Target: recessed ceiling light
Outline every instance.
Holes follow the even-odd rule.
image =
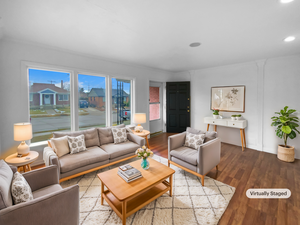
[[[295,40],[295,37],[294,36],[291,36],[287,37],[283,40],[286,42],[290,42]]]
[[[197,47],[201,45],[201,43],[197,42],[193,42],[195,43],[192,43],[188,46],[193,47]]]
[[[280,0],[281,3],[289,3],[295,0]]]

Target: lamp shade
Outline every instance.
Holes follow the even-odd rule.
[[[32,137],[32,124],[30,123],[17,123],[15,124],[14,125],[14,140],[17,141],[21,141],[30,140]]]
[[[146,114],[144,113],[135,113],[134,116],[134,123],[140,124],[145,123],[146,123]]]

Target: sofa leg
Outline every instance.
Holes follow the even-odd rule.
[[[218,172],[218,166],[217,164],[216,169]]]

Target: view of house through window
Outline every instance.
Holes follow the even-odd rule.
[[[28,69],[29,81],[29,95],[28,97],[30,105],[30,119],[33,129],[33,137],[30,143],[45,141],[51,138],[54,131],[70,131],[78,128],[70,126],[72,124],[79,124],[79,131],[93,127],[103,127],[113,125],[117,125],[122,123],[127,124],[131,124],[131,80],[125,80],[112,78],[112,90],[110,91],[112,99],[112,107],[109,111],[106,106],[106,77],[82,74],[78,74],[78,79],[73,82],[78,85],[78,98],[72,95],[73,91],[70,84],[71,77],[71,73],[49,70],[33,69]],[[111,124],[106,124],[106,116],[108,112],[112,114]],[[78,105],[78,113],[73,112],[72,102]]]
[[[30,119],[32,124],[33,130],[33,136],[31,143],[47,140],[52,136],[52,132],[57,131],[67,131],[71,130],[70,109],[70,74],[68,73],[52,71],[33,69],[29,69],[29,90],[30,112]]]
[[[158,87],[149,87],[149,117],[150,121],[160,119],[160,94],[159,92],[160,88]]]
[[[105,102],[106,92],[105,81],[105,77],[78,74],[79,100],[79,128],[81,130],[93,127],[106,127],[106,107]]]
[[[125,124],[130,124],[131,122],[131,106],[130,102],[131,96],[131,80],[126,80],[114,78],[112,78],[112,92],[111,90],[112,96],[112,121],[113,125],[116,125],[124,123]]]

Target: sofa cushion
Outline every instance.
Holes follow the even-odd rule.
[[[214,139],[217,137],[217,132],[213,131],[208,131],[206,132],[205,133],[205,138],[204,143],[205,143]]]
[[[200,130],[189,127],[187,127],[186,132],[194,134],[205,134],[205,132]]]
[[[61,173],[64,173],[84,166],[95,163],[107,160],[109,159],[109,154],[108,154],[103,150],[101,148],[97,147],[92,147],[86,149],[88,150],[75,154],[69,154],[59,158],[60,165],[60,169]]]
[[[32,193],[33,194],[33,198],[35,199],[41,197],[45,195],[50,194],[56,191],[59,191],[63,189],[59,184],[53,184],[55,185],[50,185],[43,188],[37,190]]]
[[[13,176],[13,172],[9,166],[8,166],[4,160],[0,160],[0,210],[7,207],[12,206],[12,202],[11,189],[10,191]]]
[[[196,166],[197,164],[198,152],[199,151],[188,147],[183,146],[181,147],[180,147],[175,150],[171,150],[170,155],[175,157],[179,159],[188,163]]]
[[[123,128],[126,126],[123,124],[122,124],[115,126],[111,127],[99,128],[97,128],[101,146],[109,143],[114,143],[113,133],[112,132],[111,128]]]
[[[133,142],[128,141],[120,144],[116,145],[113,143],[108,144],[104,145],[103,145],[100,147],[110,155],[110,159],[111,159],[124,155],[131,153],[135,153],[135,151],[141,147],[137,144]]]
[[[53,132],[53,136],[54,138],[66,136],[76,137],[82,134],[84,134],[85,138],[85,143],[87,148],[90,147],[96,146],[100,146],[100,144],[97,129],[95,128],[90,128],[92,129],[82,130],[84,131],[66,132]]]

